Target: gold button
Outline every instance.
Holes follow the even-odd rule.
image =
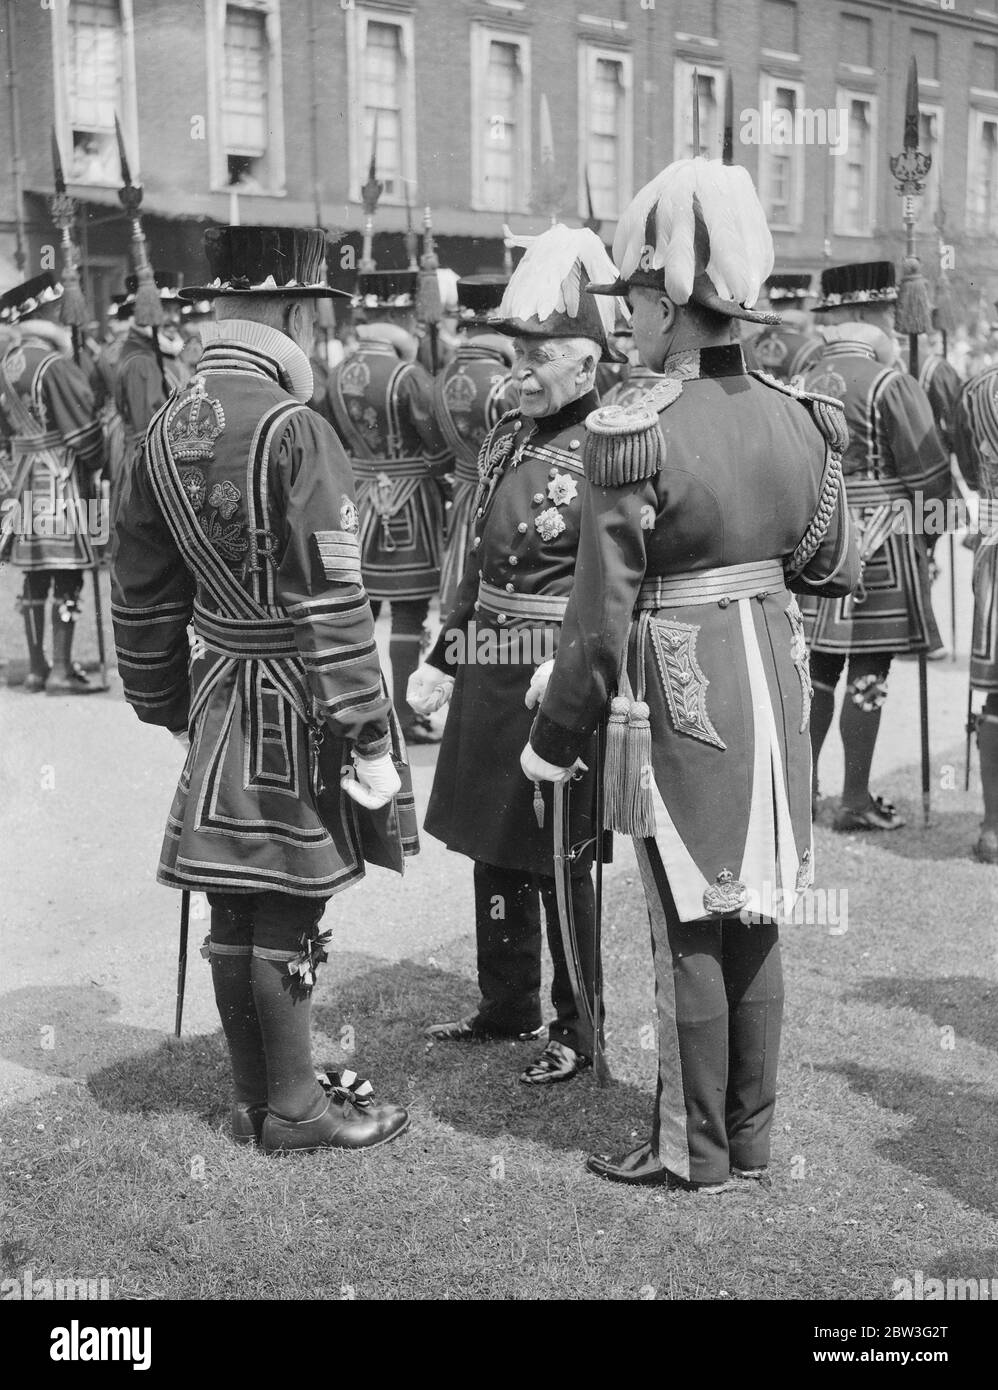
[[[509,581],[505,586],[505,590],[508,592],[514,592],[514,585]]]
[[[522,426],[522,419],[518,419],[513,422],[512,428],[515,430],[519,430]]]
[[[538,504],[544,501],[544,493],[535,493],[533,496],[533,503]]]
[[[476,612],[481,610],[481,605],[479,601],[474,602],[474,609]]]
[[[510,555],[508,558],[508,563],[512,566],[516,566],[518,563],[518,558],[514,555]]]
[[[497,616],[497,623],[502,624],[506,623],[509,619],[505,613],[499,613]]]
[[[521,522],[518,526],[519,533],[523,534],[527,532],[528,528],[527,523]]]
[[[718,606],[723,609],[725,609],[730,605],[731,601],[730,597],[725,596],[718,600]]]
[[[473,544],[473,548],[476,549],[478,548],[481,542],[481,537],[475,537]]]
[[[483,514],[483,508],[480,507],[477,511],[476,515],[480,518]]]
[[[569,449],[578,449],[580,446],[580,440],[574,439],[569,442]]]

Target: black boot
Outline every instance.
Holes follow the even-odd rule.
[[[53,671],[47,682],[46,693],[50,695],[86,695],[100,692],[101,688],[89,680],[80,666],[72,661],[72,650],[76,619],[79,609],[78,600],[71,598],[52,604],[53,642]]]
[[[46,602],[44,597],[31,597],[26,584],[26,592],[19,601],[19,606],[24,618],[26,641],[28,651],[29,669],[22,688],[28,693],[38,693],[45,689],[51,670],[44,653],[44,622]]]
[[[358,1103],[352,1099],[326,1094],[316,1078],[312,1058],[310,1024],[311,996],[289,974],[288,965],[299,953],[254,946],[252,961],[252,988],[266,1055],[268,1086],[268,1112],[262,1127],[261,1142],[266,1152],[310,1151],[328,1147],[357,1149],[378,1146],[394,1138],[408,1126],[409,1116],[403,1107],[389,1103]]]
[[[214,993],[229,1052],[233,1076],[233,1102],[231,1112],[232,1137],[236,1142],[247,1143],[258,1141],[267,1109],[267,1071],[263,1040],[253,995],[251,975],[252,951],[251,946],[231,945],[211,942],[210,955]]]

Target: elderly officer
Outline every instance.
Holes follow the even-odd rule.
[[[584,478],[581,463],[584,419],[598,404],[593,382],[599,359],[614,360],[608,337],[614,323],[612,301],[598,301],[582,291],[591,280],[614,272],[605,250],[592,231],[555,225],[533,241],[511,279],[493,326],[512,337],[517,352],[512,375],[520,393],[518,409],[503,416],[484,444],[471,554],[454,607],[445,621],[438,642],[410,686],[410,703],[428,712],[453,694],[425,824],[428,831],[473,860],[480,1001],[473,1016],[433,1026],[428,1032],[438,1041],[493,1036],[530,1037],[540,1031],[540,898],[543,902],[554,969],[552,1001],[556,1014],[545,1053],[520,1078],[529,1085],[567,1081],[592,1062],[593,1041],[584,1035],[574,997],[581,987],[591,996],[594,966],[592,785],[580,785],[570,835],[576,854],[570,888],[583,976],[573,981],[562,942],[554,874],[551,797],[523,783],[517,760],[532,719],[525,705],[537,668],[552,658],[573,578]]]
[[[773,260],[770,235],[751,180],[743,169],[695,158],[674,163],[641,191],[622,215],[613,246],[621,279],[596,291],[629,295],[641,358],[665,379],[636,405],[598,409],[586,422],[586,489],[576,575],[555,666],[521,763],[528,779],[569,779],[614,691],[607,737],[607,810],[611,825],[633,834],[651,920],[659,1017],[659,1082],[650,1138],[620,1158],[593,1156],[588,1167],[610,1181],[724,1191],[731,1176],[763,1178],[769,1160],[783,996],[777,919],[810,883],[813,871],[807,726],[810,688],[800,612],[790,588],[828,581],[845,593],[858,574],[838,469],[845,438],[840,406],[747,374],[731,320],[760,320],[750,309]]]
[[[815,689],[811,725],[814,766],[814,797],[817,804],[819,757],[834,715],[835,689],[849,660],[840,723],[845,759],[843,790],[833,825],[838,830],[892,831],[905,823],[890,801],[871,792],[869,780],[893,656],[931,651],[942,646],[931,607],[926,538],[909,525],[898,528],[896,519],[920,499],[943,499],[951,494],[950,460],[935,426],[930,401],[917,381],[897,367],[892,331],[897,290],[892,262],[873,262],[830,267],[821,274],[822,295],[814,311],[821,319],[822,353],[804,374],[807,388],[842,401],[851,438],[842,464],[863,565],[862,582],[853,595],[809,600],[803,605]]]
[[[125,695],[143,721],[168,728],[189,749],[166,828],[158,877],[167,887],[206,891],[212,908],[208,958],[234,1076],[233,1138],[274,1151],[370,1147],[390,1140],[408,1124],[405,1110],[341,1088],[327,1096],[312,1067],[309,993],[328,933],[318,934],[327,899],[364,875],[365,849],[355,801],[372,810],[388,805],[401,786],[392,751],[400,752],[376,652],[371,608],[361,580],[353,476],[332,428],[310,409],[314,298],[334,293],[318,283],[325,248],[322,230],[247,226],[211,229],[204,240],[215,283],[189,293],[215,300],[218,327],[192,381],[155,415],[141,456],[125,480],[115,537],[113,619]],[[357,777],[340,785],[341,764],[353,762]],[[187,625],[196,633],[189,661]]]

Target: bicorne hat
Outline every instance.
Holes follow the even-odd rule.
[[[645,287],[665,293],[677,304],[695,303],[725,316],[760,323],[779,323],[779,315],[753,310],[763,284],[772,269],[774,256],[772,238],[752,180],[745,168],[699,157],[675,161],[642,188],[621,215],[614,238],[612,255],[620,271],[614,283],[591,286],[590,293],[625,295],[631,287]]]
[[[326,232],[320,228],[307,228],[237,225],[208,228],[204,235],[204,250],[214,280],[208,285],[187,287],[180,291],[180,297],[187,300],[207,300],[223,295],[259,295],[317,297],[349,297],[344,292],[328,286],[320,280],[326,248]]]
[[[46,271],[15,286],[0,296],[0,323],[14,324],[26,317],[44,305],[56,302],[62,298],[64,291],[63,287],[53,272]]]
[[[896,303],[898,296],[894,263],[889,261],[876,261],[849,264],[829,267],[822,272],[820,296],[812,311],[816,313],[848,305],[881,304]]]

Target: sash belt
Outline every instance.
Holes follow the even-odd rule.
[[[376,481],[381,474],[387,474],[392,481],[410,478],[420,478],[428,476],[426,461],[422,458],[392,458],[380,460],[361,459],[351,456],[352,467],[357,480]]]
[[[845,476],[847,502],[853,506],[877,506],[899,499],[907,499],[911,497],[910,491],[900,479],[872,479]]]
[[[196,633],[207,646],[235,660],[270,659],[298,656],[294,635],[294,624],[286,618],[244,620],[225,617],[210,612],[195,602],[193,626]]]
[[[551,623],[561,623],[568,604],[568,596],[520,593],[511,593],[480,580],[477,610],[494,618],[497,623],[529,621]]]
[[[636,611],[652,610],[718,603],[759,596],[785,590],[785,580],[782,561],[771,559],[643,580],[635,604]]]

